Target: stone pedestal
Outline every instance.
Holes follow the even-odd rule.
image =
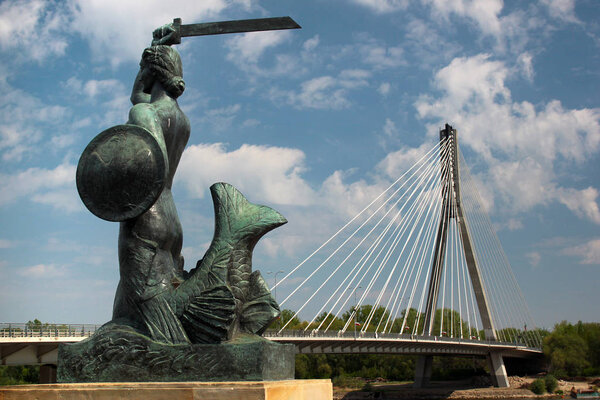
[[[330,380],[287,380],[285,381],[239,382],[193,382],[145,383],[88,383],[66,384],[24,385],[0,388],[0,400],[24,400],[28,399],[45,400],[103,400],[116,399],[139,400],[236,400],[332,400],[332,385]]]

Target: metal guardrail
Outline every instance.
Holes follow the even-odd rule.
[[[422,341],[428,341],[471,344],[479,344],[495,346],[520,347],[536,350],[540,349],[529,347],[526,343],[516,342],[507,342],[460,338],[441,336],[430,336],[407,334],[392,333],[358,332],[349,331],[343,332],[329,332],[306,330],[285,330],[281,332],[274,330],[267,330],[262,336],[275,339],[280,338],[334,339],[338,338],[345,339],[399,339],[417,342]],[[103,325],[89,324],[48,324],[14,323],[0,323],[0,338],[41,337],[90,337]]]
[[[94,334],[95,332],[101,325],[89,324],[43,324],[21,323],[0,323],[0,338],[40,337],[88,337]]]
[[[267,330],[262,336],[269,338],[287,338],[291,337],[306,338],[346,338],[351,339],[355,338],[360,339],[366,338],[373,339],[401,339],[415,341],[430,341],[460,343],[471,343],[493,345],[501,345],[515,347],[523,347],[530,348],[526,343],[518,342],[508,342],[473,339],[468,339],[455,337],[437,336],[431,336],[407,334],[391,333],[361,332],[354,333],[353,331],[339,332],[328,332],[304,330],[285,330],[281,332],[274,330]]]

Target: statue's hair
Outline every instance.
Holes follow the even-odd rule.
[[[182,66],[181,60],[178,52],[170,46],[164,45],[155,45],[145,49],[142,55],[141,65],[149,68],[156,78],[163,86],[169,94],[176,98],[180,96],[185,89],[185,83],[183,79]]]

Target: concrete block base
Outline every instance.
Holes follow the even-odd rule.
[[[139,400],[246,400],[332,400],[332,385],[330,380],[288,380],[284,381],[236,382],[180,382],[158,383],[153,382],[143,383],[88,383],[24,385],[0,388],[0,400],[23,400],[27,399],[46,400],[103,400],[116,399]]]

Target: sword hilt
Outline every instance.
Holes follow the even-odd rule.
[[[175,29],[175,33],[173,34],[174,44],[180,44],[181,42],[181,25],[182,21],[181,18],[175,18],[173,21],[173,28]]]

